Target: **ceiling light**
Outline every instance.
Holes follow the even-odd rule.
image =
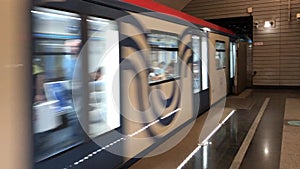
[[[275,26],[275,21],[273,20],[268,20],[264,22],[264,27],[267,28],[272,28],[270,27],[274,28]]]

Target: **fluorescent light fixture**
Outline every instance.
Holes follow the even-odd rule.
[[[52,17],[69,18],[67,19],[81,20],[81,18],[77,17],[70,16],[64,15],[53,13],[44,12],[40,11],[31,10],[31,13],[37,14],[44,15]]]
[[[264,27],[267,28],[272,28],[270,27],[274,28],[275,26],[275,21],[273,20],[268,20],[264,22]]]
[[[271,26],[271,25],[270,21],[265,21],[264,24],[265,29],[266,28],[270,28]]]
[[[93,17],[89,17],[89,19],[87,19],[88,22],[99,23],[106,25],[108,25],[110,21],[106,19],[99,18]]]
[[[267,147],[263,149],[265,150],[264,151],[265,155],[268,155],[269,153],[269,151]]]

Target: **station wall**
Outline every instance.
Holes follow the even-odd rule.
[[[205,0],[193,0],[183,8],[183,12],[190,14],[199,18],[206,19],[229,18],[233,17],[250,16],[247,12],[247,8],[252,7],[253,11],[251,15],[253,16],[253,22],[258,22],[258,28],[253,28],[253,42],[252,50],[253,48],[252,68],[253,72],[257,72],[255,76],[253,76],[253,85],[260,86],[300,86],[300,22],[297,23],[296,14],[300,12],[300,0],[290,0],[290,11],[289,8],[289,0],[225,0],[221,1]],[[275,20],[275,28],[264,28],[264,20]]]

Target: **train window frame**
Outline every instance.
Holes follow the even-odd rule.
[[[64,64],[69,64],[71,58],[73,59],[77,57],[82,46],[82,30],[84,29],[82,25],[82,17],[79,13],[43,7],[34,7],[31,11],[33,21],[32,32],[33,49],[31,58],[32,62],[32,81],[37,85],[39,85],[45,98],[41,101],[36,101],[35,97],[37,93],[35,93],[37,86],[32,90],[33,94],[32,99],[32,113],[34,118],[33,122],[34,144],[34,160],[37,162],[50,158],[55,155],[70,149],[84,142],[85,138],[84,131],[80,128],[79,124],[75,122],[76,112],[74,104],[69,95],[72,89],[72,78],[69,71],[70,67]],[[73,135],[76,130],[77,134],[60,140],[60,144],[52,140],[45,141],[46,139],[53,138],[56,133],[69,135]],[[43,119],[40,113],[42,109],[48,112],[56,113],[54,120],[48,119],[48,120]],[[48,24],[60,24],[58,23],[52,23],[48,21],[54,20],[65,23],[65,25],[60,25],[60,28],[45,27],[42,23],[49,22]],[[54,125],[50,128],[45,126],[47,121],[47,125],[52,121]],[[37,79],[40,74],[44,75],[43,80]],[[78,21],[70,22],[68,21],[73,19]],[[67,144],[61,144],[61,142],[70,142]],[[76,66],[74,66],[72,71],[72,74]],[[64,33],[62,28],[66,29]],[[47,142],[52,142],[50,143],[46,145]],[[58,67],[56,62],[60,65]],[[50,67],[54,65],[57,67]],[[42,148],[39,146],[43,144]],[[40,50],[37,49],[39,46]]]
[[[90,95],[90,102],[97,100],[98,99],[91,99],[91,97],[100,92],[105,95],[106,100],[104,104],[106,109],[104,114],[102,113],[106,119],[102,119],[106,122],[100,121],[96,122],[99,128],[100,124],[104,129],[100,131],[92,133],[92,126],[94,122],[89,122],[89,137],[94,138],[100,137],[106,133],[110,132],[117,129],[121,127],[121,113],[117,108],[118,112],[113,112],[115,109],[113,104],[120,105],[120,100],[109,101],[114,99],[115,96],[108,94],[109,90],[108,91],[109,87],[114,86],[118,86],[118,88],[114,90],[114,94],[117,94],[119,96],[116,98],[120,98],[120,73],[117,74],[117,81],[114,79],[110,79],[116,76],[111,76],[114,70],[118,69],[120,60],[120,48],[119,43],[115,43],[115,41],[119,42],[120,39],[119,34],[120,32],[118,23],[112,19],[91,15],[86,16],[87,36],[88,39],[87,44],[88,68],[88,73],[94,79],[100,68],[101,73],[104,78],[100,80],[102,84],[100,91],[99,88],[99,80],[89,81],[88,91]],[[92,44],[90,40],[98,40],[102,41],[104,38],[104,44],[103,53],[99,53],[98,54],[99,50],[94,54],[98,55],[93,57],[91,52],[96,52],[94,51],[90,51]],[[105,37],[99,37],[100,34],[99,30],[91,29],[89,22],[92,23],[98,23],[102,22],[108,24],[103,27],[104,28],[107,26],[111,26],[112,29],[108,29],[106,28]],[[107,46],[108,44],[113,45],[111,44],[117,45],[112,48]],[[104,57],[106,55],[112,55],[112,57]],[[88,111],[90,115],[96,108],[92,111]],[[103,108],[97,108],[103,112]],[[98,100],[96,105],[101,104]],[[98,64],[95,59],[99,59]],[[113,82],[116,84],[109,84]],[[90,30],[94,31],[92,31],[90,35]],[[115,64],[111,64],[112,61]],[[108,66],[111,69],[107,69]],[[109,58],[109,65],[108,62],[108,58]],[[91,105],[93,103],[88,103]],[[93,59],[93,61],[90,60]]]
[[[216,40],[215,43],[215,58],[216,68],[217,70],[221,70],[226,68],[226,45],[225,41]],[[216,44],[219,44],[223,46],[219,46]]]
[[[194,34],[192,36],[192,41],[193,59],[193,92],[194,94],[198,93],[202,91],[202,67],[201,63],[202,47],[201,43],[202,41],[202,36]],[[198,68],[198,72],[195,72],[195,66],[199,67]],[[199,88],[195,88],[195,84],[196,84],[198,83]],[[198,41],[198,46],[194,46],[196,41]],[[198,57],[196,61],[197,61],[195,64],[195,57]],[[195,74],[198,77],[196,78],[195,79]],[[198,49],[198,54],[196,54],[197,52]],[[199,80],[199,82],[196,81]]]
[[[210,89],[209,88],[209,75],[208,77],[209,71],[209,46],[209,40],[207,32],[203,32],[203,36],[201,38],[201,52],[202,70],[201,68],[202,74],[202,91]]]
[[[236,46],[236,42],[232,42],[231,40],[230,45],[230,78],[234,78],[236,74],[236,61],[237,55]]]
[[[178,34],[174,33],[157,30],[150,30],[147,34],[147,42],[150,48],[149,58],[146,60],[150,63],[147,65],[150,65],[148,69],[148,83],[150,86],[168,82],[180,79],[180,62],[178,61],[179,57],[179,38]],[[155,52],[163,53],[166,52],[175,52],[175,57],[168,60],[171,60],[171,62],[166,63],[166,56],[164,57],[164,61],[160,62],[160,63],[164,62],[165,63],[163,72],[168,66],[175,67],[176,74],[174,76],[172,75],[166,76],[168,77],[162,77],[166,79],[151,80],[151,73],[154,73],[154,69],[152,67],[153,62],[152,55]],[[152,34],[160,35],[162,36],[171,37],[176,39],[176,43],[175,47],[173,47],[171,42],[171,47],[167,46],[165,46],[153,45],[150,40]],[[159,58],[160,54],[158,54],[157,61],[155,60],[158,63]],[[158,75],[153,75],[156,76]]]

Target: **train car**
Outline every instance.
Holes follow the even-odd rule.
[[[15,37],[16,44],[23,53],[21,59],[16,56],[3,61],[7,69],[3,72],[8,79],[16,78],[0,89],[11,96],[20,96],[16,100],[8,99],[3,103],[8,103],[7,113],[14,112],[7,116],[11,119],[22,119],[22,123],[17,125],[25,131],[22,135],[14,138],[23,140],[28,152],[19,154],[23,168],[59,168],[63,169],[76,168],[125,168],[137,159],[147,156],[162,153],[151,151],[172,136],[181,132],[183,136],[176,138],[163,152],[176,145],[184,136],[183,128],[194,122],[196,118],[229,94],[233,85],[235,70],[235,52],[234,33],[228,30],[150,1],[145,2],[133,0],[115,1],[83,0],[34,0],[31,5],[23,3],[20,8],[28,13],[22,18],[29,23],[23,24],[22,36],[25,44],[19,44],[20,37]],[[11,109],[12,103],[19,102],[17,108]],[[22,150],[15,148],[11,155]],[[17,129],[9,129],[9,132],[17,132]],[[17,166],[22,166],[18,164],[11,164]],[[21,111],[22,115],[18,116]]]

